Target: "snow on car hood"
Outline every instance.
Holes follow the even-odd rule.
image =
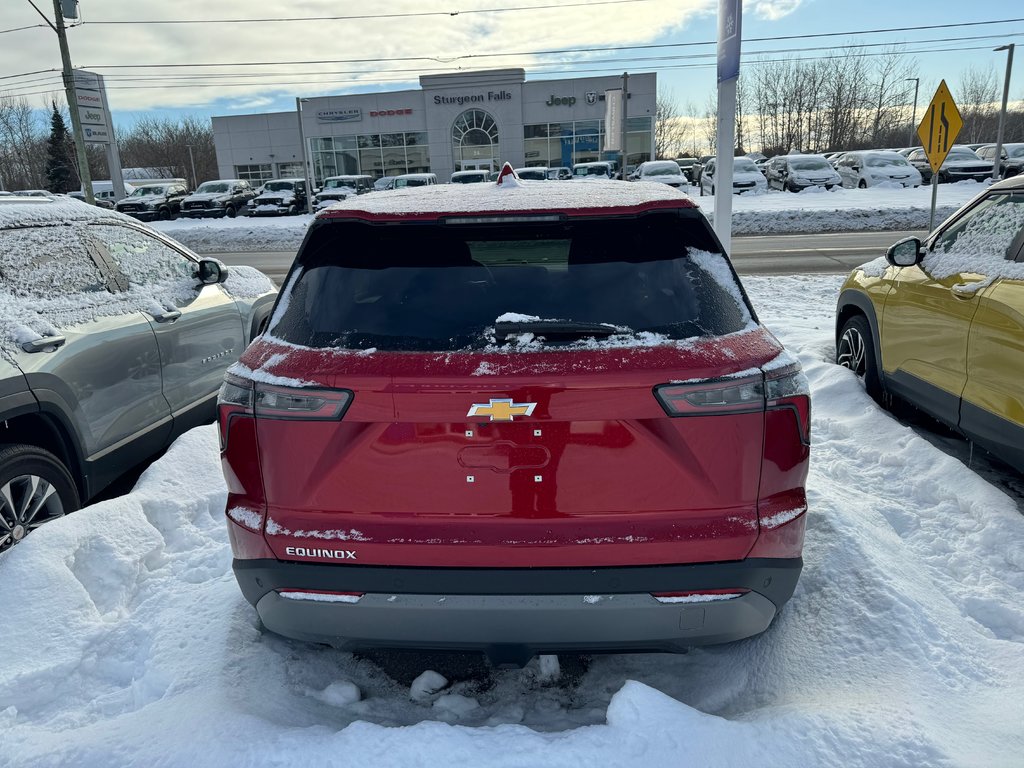
[[[211,193],[195,194],[195,193],[186,197],[183,202],[188,201],[192,202],[197,201],[207,202],[223,200],[232,197],[232,193]]]
[[[262,201],[275,200],[279,200],[283,203],[289,203],[295,201],[295,195],[294,191],[288,190],[281,190],[279,191],[268,191],[261,194],[252,200],[254,205],[259,205]]]

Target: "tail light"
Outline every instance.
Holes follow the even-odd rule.
[[[350,603],[357,603],[365,594],[361,592],[341,592],[317,590],[279,589],[277,591],[281,597],[293,600],[319,602]]]
[[[770,409],[791,409],[796,417],[802,443],[810,445],[811,400],[808,381],[797,362],[781,368],[766,370],[765,375],[766,407]]]
[[[353,396],[352,391],[339,389],[285,387],[259,382],[227,374],[218,395],[218,418],[222,451],[226,446],[231,420],[237,416],[253,416],[260,418],[306,420],[340,420],[351,403]]]
[[[765,403],[763,376],[759,373],[755,376],[717,380],[676,383],[658,386],[654,391],[662,406],[670,416],[698,416],[728,413],[744,413],[764,411]]]
[[[802,442],[808,445],[810,441],[810,408],[809,385],[797,362],[789,365],[753,375],[722,379],[675,383],[655,387],[654,393],[669,416],[677,417],[759,412],[768,409],[791,409],[796,417]]]
[[[736,598],[748,593],[749,589],[740,588],[736,589],[713,589],[693,591],[650,593],[659,602],[668,604],[675,603],[695,603],[721,601]]]

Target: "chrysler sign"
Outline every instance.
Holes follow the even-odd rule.
[[[348,122],[361,121],[362,117],[361,109],[357,108],[351,108],[347,109],[323,110],[316,112],[317,120],[321,122]]]

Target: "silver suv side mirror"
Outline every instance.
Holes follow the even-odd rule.
[[[210,258],[204,258],[199,261],[198,269],[196,276],[201,285],[211,285],[225,282],[228,277],[228,269],[226,265],[218,259]]]

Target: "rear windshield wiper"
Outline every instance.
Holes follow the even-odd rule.
[[[531,320],[522,322],[497,321],[495,325],[495,337],[499,343],[507,341],[509,337],[515,337],[524,334],[531,334],[542,337],[549,342],[568,342],[593,337],[608,337],[625,331],[613,325],[603,323],[581,322],[569,320]]]

